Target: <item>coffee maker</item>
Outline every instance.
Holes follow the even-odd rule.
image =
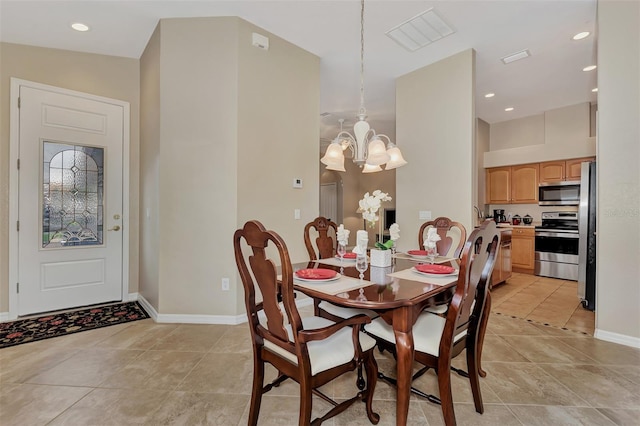
[[[493,216],[495,222],[497,223],[506,222],[505,210],[503,209],[494,209],[493,212],[494,213]]]

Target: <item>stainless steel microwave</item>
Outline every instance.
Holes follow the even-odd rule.
[[[539,191],[538,195],[539,205],[544,206],[575,206],[579,205],[580,199],[580,181],[562,181],[564,182],[542,183],[539,184]]]

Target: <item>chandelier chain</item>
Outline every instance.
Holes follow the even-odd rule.
[[[364,0],[361,0],[361,29],[360,36],[361,40],[360,65],[360,108],[359,115],[366,115],[366,110],[364,106]]]

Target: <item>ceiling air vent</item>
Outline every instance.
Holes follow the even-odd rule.
[[[397,26],[386,32],[385,34],[407,50],[412,52],[454,33],[455,32],[432,7],[405,22]]]
[[[502,60],[502,61],[505,65],[518,60],[526,58],[532,55],[530,53],[528,50],[522,50],[524,51],[517,52],[506,56],[500,59]]]

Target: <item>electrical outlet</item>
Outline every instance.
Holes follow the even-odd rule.
[[[229,291],[230,289],[230,282],[229,278],[222,278],[222,282],[221,287],[223,291]]]

